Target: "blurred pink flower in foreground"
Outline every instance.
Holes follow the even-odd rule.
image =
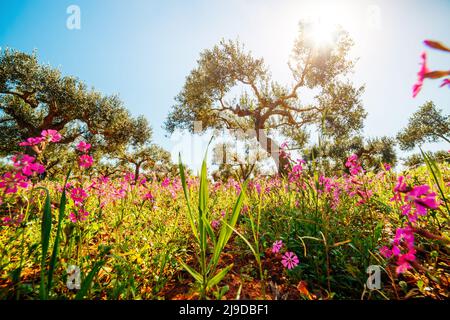
[[[429,70],[427,67],[427,63],[426,58],[427,60],[426,52],[422,52],[421,57],[421,67],[418,73],[417,72],[418,78],[417,82],[413,85],[413,97],[415,98],[420,91],[422,87],[424,79],[425,79],[425,74],[429,72]]]

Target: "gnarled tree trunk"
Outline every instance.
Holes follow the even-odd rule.
[[[275,162],[277,167],[279,175],[287,175],[288,171],[291,166],[289,159],[281,156],[282,154],[281,150],[278,144],[274,140],[267,136],[263,128],[257,128],[256,131],[256,136],[257,140],[262,148],[267,151]]]

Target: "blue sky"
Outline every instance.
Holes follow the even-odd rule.
[[[188,73],[194,68],[200,52],[215,45],[221,38],[239,39],[257,56],[263,56],[275,80],[288,84],[291,80],[287,63],[300,18],[330,18],[344,26],[356,41],[352,55],[359,58],[352,78],[355,84],[365,84],[364,104],[368,114],[364,133],[368,136],[395,135],[407,122],[408,117],[425,101],[432,100],[448,114],[450,110],[450,93],[447,88],[439,89],[439,81],[426,81],[423,89],[416,99],[411,98],[411,88],[416,78],[420,53],[427,49],[430,69],[448,69],[450,55],[424,48],[423,39],[438,39],[450,45],[449,19],[450,13],[450,0],[418,1],[408,0],[384,1],[225,0],[160,1],[138,0],[97,0],[45,1],[3,0],[0,12],[0,46],[30,52],[36,48],[41,61],[60,68],[65,74],[74,75],[105,94],[119,94],[127,107],[134,115],[144,114],[154,129],[154,141],[172,152],[177,141],[167,138],[162,126],[176,95],[180,90]],[[81,10],[81,30],[66,29],[68,5],[78,5]],[[426,147],[430,150],[449,148],[445,143]],[[188,158],[187,163],[198,161]]]

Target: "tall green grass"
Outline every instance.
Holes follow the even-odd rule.
[[[202,165],[200,179],[199,196],[198,200],[197,213],[193,210],[187,185],[184,167],[182,163],[180,154],[179,159],[179,164],[180,176],[187,205],[187,216],[194,236],[198,245],[199,251],[197,255],[199,270],[196,270],[180,260],[179,262],[187,272],[189,272],[199,285],[200,289],[200,298],[205,300],[208,291],[219,283],[232,268],[233,264],[228,265],[222,269],[217,271],[219,260],[222,253],[232,234],[242,208],[245,195],[246,183],[243,184],[241,191],[236,201],[231,214],[226,214],[222,221],[219,233],[217,238],[211,225],[211,217],[209,213],[209,196],[206,157],[205,155]],[[211,251],[212,255],[208,260],[207,254]]]

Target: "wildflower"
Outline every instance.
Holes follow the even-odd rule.
[[[450,78],[447,78],[443,80],[440,86],[440,87],[444,87],[444,86],[448,85],[450,89]]]
[[[134,181],[135,177],[135,175],[131,172],[126,172],[124,176],[124,181],[128,182],[133,181]]]
[[[363,170],[358,160],[359,160],[357,155],[355,154],[351,154],[353,155],[349,156],[345,164],[346,167],[349,168],[350,174],[352,175],[356,175],[363,171]]]
[[[392,170],[391,169],[391,165],[387,163],[384,163],[383,165],[385,170],[388,171]]]
[[[170,179],[169,178],[165,178],[162,183],[161,186],[165,188],[169,186],[170,182]]]
[[[380,248],[380,253],[383,257],[388,258],[389,258],[393,255],[392,250],[387,247],[388,246],[384,246]]]
[[[261,185],[259,183],[255,183],[255,188],[258,194],[261,194]]]
[[[286,141],[284,142],[280,145],[280,158],[290,159],[291,154],[288,152],[286,152],[286,151],[288,147],[288,143]]]
[[[293,166],[291,171],[289,174],[288,178],[290,182],[294,182],[299,180],[301,176],[303,170],[303,166],[301,165],[305,164],[305,161],[301,159],[297,159],[297,161],[295,165]]]
[[[85,210],[81,209],[76,212],[78,213],[72,212],[70,213],[69,218],[71,222],[75,223],[80,221],[84,221],[86,220],[88,215],[89,215],[89,212]]]
[[[41,136],[45,139],[51,142],[58,142],[61,140],[62,136],[56,130],[48,129],[49,130],[44,130],[41,132]]]
[[[44,139],[41,137],[29,137],[31,138],[27,138],[26,141],[21,142],[20,141],[19,146],[33,146],[41,143]]]
[[[91,156],[84,154],[79,157],[78,163],[80,167],[88,168],[92,166],[93,162],[93,158]]]
[[[216,220],[212,220],[211,225],[213,229],[217,229],[219,227],[220,223],[220,221]]]
[[[88,196],[84,189],[80,188],[73,188],[70,195],[72,199],[75,203],[77,205],[83,202],[87,197]]]
[[[282,240],[278,240],[274,242],[272,246],[272,252],[274,253],[278,253],[282,247],[283,243]]]
[[[149,192],[145,194],[143,198],[145,199],[143,200],[148,200],[152,201],[154,198],[151,192],[149,190]]]
[[[430,187],[427,185],[422,185],[413,188],[410,192],[406,195],[405,200],[413,204],[416,209],[418,214],[423,216],[427,214],[427,209],[437,209],[439,205],[436,199],[436,193],[429,191]]]
[[[292,269],[298,265],[299,264],[299,260],[297,256],[292,252],[287,252],[283,255],[282,262],[283,266],[288,269]]]
[[[424,79],[425,79],[425,74],[429,72],[429,70],[427,67],[427,63],[426,58],[427,60],[426,53],[427,52],[423,52],[421,55],[421,67],[418,73],[418,78],[417,82],[413,85],[413,98],[415,98],[420,91],[422,87]]]
[[[87,153],[91,147],[91,144],[87,143],[84,141],[80,141],[76,147],[77,150],[84,153]]]
[[[15,167],[22,171],[23,174],[27,176],[31,176],[34,172],[41,174],[45,172],[45,167],[39,163],[35,163],[35,158],[31,156],[24,154],[22,155],[17,155],[13,157],[14,167]]]
[[[415,256],[416,251],[414,247],[414,237],[413,230],[410,226],[405,228],[398,228],[393,242],[393,247],[392,251],[394,256],[397,256],[397,264],[396,273],[403,273],[412,268],[410,263],[414,261],[416,257]],[[402,252],[402,248],[406,249],[406,252]]]
[[[4,174],[0,180],[0,188],[3,189],[5,194],[15,193],[17,192],[19,187],[23,188],[27,188],[28,186],[28,178],[20,173],[21,172],[8,172]]]
[[[394,191],[397,192],[406,192],[408,190],[408,186],[407,185],[404,181],[405,180],[404,176],[400,176],[399,175],[397,185],[394,187]]]

